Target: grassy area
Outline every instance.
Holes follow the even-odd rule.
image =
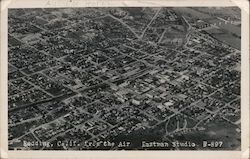
[[[191,8],[181,7],[176,7],[172,9],[174,10],[182,15],[185,15],[189,17],[200,19],[207,19],[212,17],[208,14],[202,13],[195,10]]]
[[[240,50],[241,46],[241,39],[237,38],[234,37],[234,36],[226,34],[214,34],[213,36],[217,39],[237,49]]]
[[[227,44],[239,50],[240,50],[241,46],[241,39],[233,34],[229,32],[222,30],[224,29],[219,29],[213,28],[209,30],[206,30],[206,32],[207,32],[212,36],[218,40]]]

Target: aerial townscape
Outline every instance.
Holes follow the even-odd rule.
[[[90,8],[35,8],[9,9],[8,14],[8,134],[9,150],[239,150],[241,143],[241,110],[240,106],[241,70],[241,10],[236,7],[98,7]]]

